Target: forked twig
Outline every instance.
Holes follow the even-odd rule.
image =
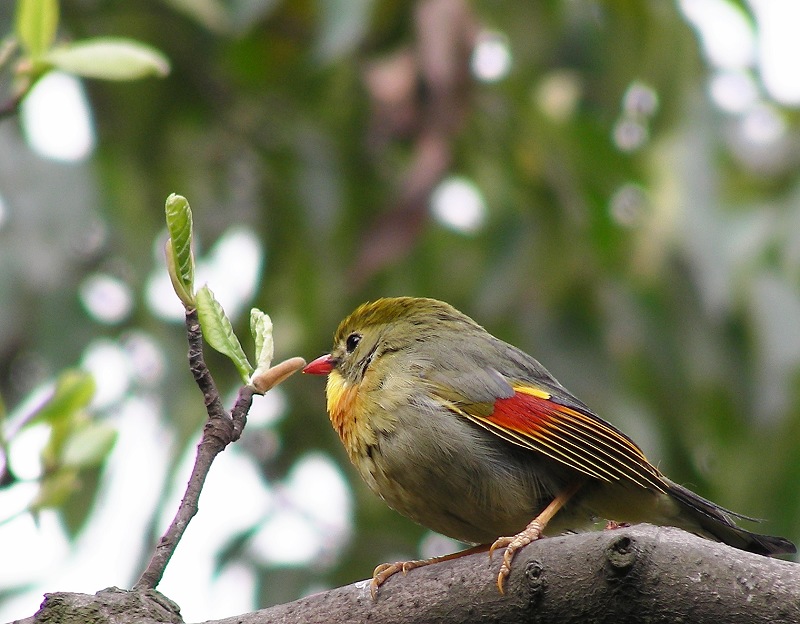
[[[197,312],[195,308],[187,308],[185,320],[189,346],[188,355],[190,369],[198,386],[202,392],[208,416],[197,451],[195,462],[185,493],[172,522],[156,547],[148,565],[132,589],[139,591],[156,588],[189,523],[198,511],[198,502],[204,483],[214,459],[229,444],[240,439],[255,392],[264,393],[301,368],[306,363],[300,358],[292,358],[272,368],[262,375],[257,388],[246,384],[240,390],[232,412],[228,412],[222,404],[219,392],[204,359],[203,350],[203,338]]]

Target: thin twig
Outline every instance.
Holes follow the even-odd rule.
[[[198,502],[204,483],[214,459],[229,444],[238,440],[243,432],[254,394],[264,393],[304,366],[305,362],[302,358],[296,357],[283,362],[259,375],[255,386],[247,385],[240,389],[232,412],[228,413],[222,404],[219,392],[204,359],[202,331],[196,309],[187,309],[185,320],[189,347],[188,352],[189,366],[195,380],[203,395],[208,416],[197,451],[195,462],[185,493],[174,519],[156,547],[147,567],[132,589],[136,591],[156,588],[190,521],[198,513]]]
[[[186,324],[189,347],[189,359],[190,369],[203,395],[208,417],[197,452],[195,463],[183,498],[174,519],[157,546],[147,567],[134,586],[133,590],[155,589],[162,577],[168,563],[191,520],[198,511],[198,500],[207,475],[214,459],[229,443],[239,438],[246,421],[246,415],[252,401],[253,388],[243,387],[236,404],[237,421],[222,406],[218,389],[204,361],[202,334],[196,309],[188,309],[186,313]]]
[[[233,427],[232,437],[232,441],[236,441],[240,438],[247,421],[247,415],[252,404],[253,395],[255,394],[255,388],[251,386],[243,386],[239,391],[237,399],[231,412],[232,423]]]

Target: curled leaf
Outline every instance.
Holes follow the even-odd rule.
[[[165,251],[168,273],[176,294],[186,307],[193,307],[195,303],[194,292],[194,279],[195,267],[193,251],[193,226],[191,209],[187,200],[183,197],[172,193],[165,202],[165,211],[167,227],[170,237],[167,241]]]
[[[251,333],[254,339],[255,347],[256,370],[254,376],[269,369],[274,355],[273,330],[273,326],[270,317],[262,311],[256,308],[251,309],[250,324]]]
[[[193,222],[191,208],[185,197],[173,193],[169,195],[165,203],[165,213],[167,226],[172,246],[175,256],[176,267],[182,281],[191,293],[194,288],[193,282],[194,278],[193,235]]]
[[[178,297],[185,306],[190,308],[195,306],[195,301],[194,295],[187,288],[187,286],[181,278],[179,270],[177,268],[177,263],[174,249],[172,245],[172,240],[168,239],[165,245],[165,255],[168,273],[173,289]]]

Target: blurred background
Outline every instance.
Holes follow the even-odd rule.
[[[93,592],[110,585],[131,587],[178,505],[206,414],[187,367],[182,312],[163,268],[164,201],[171,191],[187,196],[194,211],[200,284],[207,281],[244,337],[252,305],[267,311],[274,323],[276,357],[316,357],[328,349],[338,321],[362,301],[388,295],[430,296],[449,301],[500,337],[536,356],[573,393],[634,438],[667,475],[722,505],[767,520],[753,529],[800,540],[800,79],[800,7],[792,0],[651,0],[374,1],[63,0],[59,41],[111,35],[134,38],[161,51],[172,64],[168,77],[111,83],[49,72],[13,113],[0,119],[0,389],[3,432],[0,459],[0,621],[32,615],[46,590]],[[160,586],[190,621],[234,615],[368,577],[379,562],[450,552],[459,546],[389,511],[356,477],[325,415],[324,380],[297,375],[256,403],[242,440],[217,458],[200,501],[200,508]],[[206,357],[230,406],[240,383],[232,364],[214,352]],[[12,36],[14,3],[0,3],[0,36]],[[0,69],[0,97],[10,99],[11,70]],[[56,392],[45,418],[38,408]]]

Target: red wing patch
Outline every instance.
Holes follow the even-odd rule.
[[[525,386],[515,386],[515,396],[496,400],[493,413],[488,416],[477,416],[460,409],[456,410],[488,430],[511,443],[539,452],[588,476],[604,481],[631,481],[643,487],[664,490],[664,485],[660,473],[646,458],[641,450],[625,435],[590,412],[583,412],[557,403],[545,392]]]

